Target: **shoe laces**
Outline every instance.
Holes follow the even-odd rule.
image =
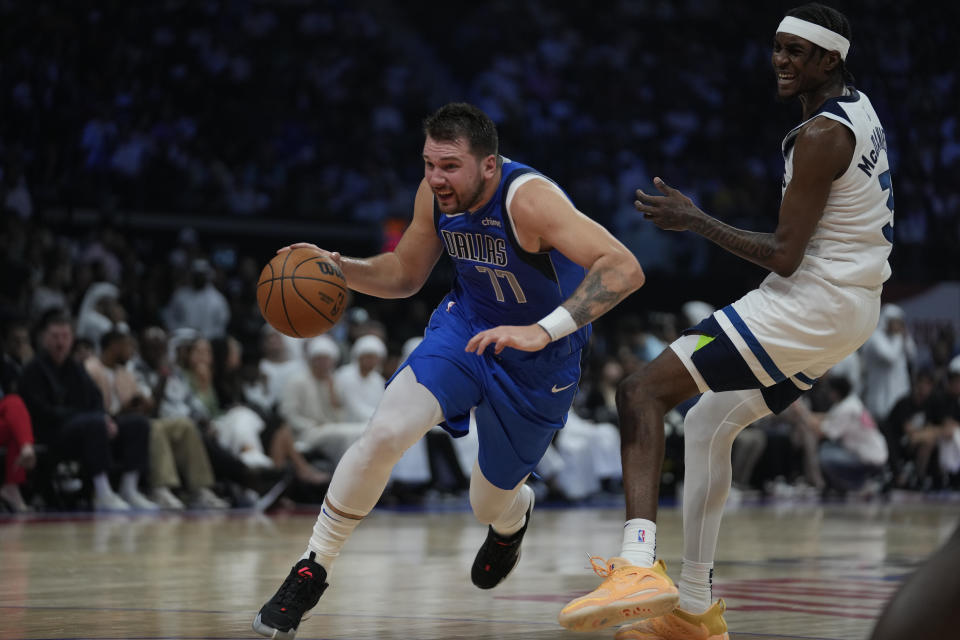
[[[484,563],[499,559],[505,556],[510,556],[515,554],[520,542],[521,538],[517,537],[504,537],[492,531],[492,534],[485,542],[482,546],[479,554]]]
[[[600,556],[590,556],[589,558],[592,569],[597,575],[604,578],[608,578],[637,573],[638,567],[631,565],[626,565],[614,568],[609,564],[608,560]]]
[[[281,586],[275,597],[275,602],[283,608],[300,610],[312,607],[315,600],[322,591],[323,583],[315,577],[308,578],[299,574],[295,568]]]

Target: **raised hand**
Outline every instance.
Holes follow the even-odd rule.
[[[693,224],[704,216],[703,212],[694,205],[690,198],[667,184],[657,176],[654,180],[655,186],[665,195],[661,196],[650,195],[639,189],[636,192],[635,208],[658,227],[665,230],[682,231],[690,229]]]

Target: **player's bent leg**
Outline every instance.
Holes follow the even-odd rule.
[[[628,526],[638,519],[650,529],[656,518],[661,468],[664,452],[663,418],[668,410],[699,391],[698,383],[675,353],[668,348],[650,363],[623,381],[618,389],[617,402],[621,431],[621,451]],[[595,572],[605,579],[597,589],[568,603],[557,616],[560,624],[571,630],[588,631],[667,614],[675,608],[679,598],[677,589],[667,574],[662,561],[654,562],[655,546],[653,531],[640,542],[624,540],[622,554],[603,563],[592,560]]]
[[[346,540],[362,518],[372,510],[387,484],[392,469],[403,453],[443,418],[439,403],[426,387],[418,383],[411,369],[407,368],[393,379],[367,429],[343,456],[336,469],[305,553],[276,593],[261,609],[253,623],[254,630],[265,636],[282,640],[292,640],[304,615],[315,606],[326,587],[327,573]]]
[[[731,480],[730,456],[734,439],[742,429],[770,412],[759,389],[716,393],[708,391],[687,414],[684,423],[685,445],[684,528],[684,563],[681,577],[679,606],[666,615],[637,622],[618,630],[614,640],[728,640],[727,626],[723,616],[725,605],[722,600],[712,603],[712,569],[721,517]]]
[[[487,536],[474,560],[471,571],[471,579],[474,585],[485,590],[495,587],[509,575],[519,562],[522,541],[528,527],[534,504],[534,493],[523,480],[512,490],[507,491],[494,486],[483,474],[478,463],[475,463],[471,477],[470,492],[471,506],[477,518],[488,526]]]
[[[712,603],[712,572],[722,514],[732,481],[731,453],[735,437],[748,425],[771,413],[759,389],[719,392],[707,391],[688,412],[684,420],[685,454],[685,468],[683,506],[684,551],[680,583],[680,607],[689,612],[698,613],[707,611]]]
[[[659,486],[664,450],[664,417],[669,410],[700,391],[698,384],[673,350],[667,348],[656,358],[620,383],[616,400],[621,432],[621,448],[627,519],[641,518],[655,522],[659,495]]]
[[[663,616],[640,621],[621,628],[615,633],[614,640],[729,640],[727,625],[723,617],[726,603],[721,599],[703,613],[694,614],[678,608]]]

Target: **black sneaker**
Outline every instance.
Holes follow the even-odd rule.
[[[531,500],[526,515],[526,519],[523,527],[512,535],[506,536],[497,533],[492,527],[488,527],[487,538],[479,550],[472,565],[471,578],[474,585],[482,589],[490,589],[496,586],[505,579],[519,562],[521,543],[530,521],[535,498],[531,490]]]
[[[317,604],[320,597],[328,585],[325,581],[326,577],[326,570],[314,561],[315,553],[311,552],[309,558],[301,560],[291,569],[290,573],[276,593],[261,609],[252,625],[253,629],[260,634],[276,640],[293,640],[302,617]]]

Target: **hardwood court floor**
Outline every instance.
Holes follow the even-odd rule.
[[[242,513],[26,520],[0,518],[0,639],[112,639],[189,640],[259,637],[249,629],[257,608],[272,594],[302,550],[313,526],[314,515],[257,515]],[[612,638],[612,632],[576,634],[561,629],[554,620],[564,602],[593,588],[598,581],[588,567],[587,554],[611,554],[620,549],[621,509],[536,509],[518,570],[494,591],[479,591],[469,583],[469,565],[485,533],[468,511],[413,513],[379,510],[357,529],[332,572],[331,585],[311,619],[302,623],[298,639],[348,640],[377,639],[563,640]],[[879,609],[903,578],[948,535],[957,521],[960,504],[953,502],[908,504],[782,504],[741,507],[726,514],[716,572],[717,594],[727,599],[731,637],[737,640],[858,639],[865,638]],[[679,510],[661,510],[658,547],[674,578],[680,573]]]

